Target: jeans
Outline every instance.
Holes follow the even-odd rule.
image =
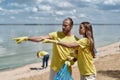
[[[44,56],[42,62],[42,66],[43,68],[46,67],[44,68],[48,67],[49,54],[48,54]]]

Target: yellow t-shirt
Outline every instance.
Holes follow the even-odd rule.
[[[51,66],[50,66],[52,70],[58,72],[64,63],[68,56],[70,56],[70,54],[72,50],[72,48],[68,48],[58,45],[55,43],[53,43],[53,52],[51,62]],[[58,40],[64,42],[74,42],[79,39],[73,35],[71,36],[65,36],[63,32],[51,32],[53,33],[49,33],[50,38],[54,40]]]
[[[39,57],[42,57],[48,54],[49,53],[45,51],[41,51],[37,53],[38,58]]]
[[[91,52],[89,46],[89,42],[87,38],[83,38],[77,41],[77,43],[78,43],[80,47],[78,49],[78,59],[77,57],[78,61],[78,66],[81,74],[83,75],[87,75],[96,74],[96,70],[95,67],[93,63],[93,55],[92,57]]]

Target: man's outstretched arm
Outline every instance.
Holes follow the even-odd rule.
[[[28,37],[28,41],[39,42],[40,42],[44,39],[50,39],[50,36],[48,35],[44,35],[46,36],[38,36]]]
[[[26,37],[18,37],[13,39],[15,40],[17,44],[19,44],[24,41],[29,41],[36,42],[40,42],[44,39],[50,39],[50,36],[48,35],[44,35],[46,36],[36,36],[30,37],[24,36]]]

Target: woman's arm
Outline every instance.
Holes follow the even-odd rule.
[[[65,47],[72,48],[78,47],[80,45],[76,42],[70,43],[60,42],[61,41],[57,42],[57,44]]]

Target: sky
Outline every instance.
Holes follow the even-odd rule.
[[[70,17],[73,19],[74,23],[78,24],[83,21],[88,21],[95,24],[119,24],[120,22],[120,0],[0,0],[0,24],[36,24],[58,24],[62,23],[62,22],[65,18]]]

